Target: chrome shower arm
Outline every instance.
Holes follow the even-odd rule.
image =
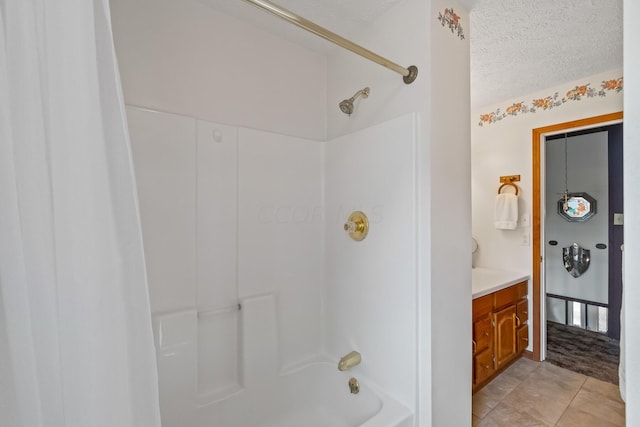
[[[358,97],[362,95],[363,98],[367,98],[370,92],[370,88],[368,87],[365,88],[355,93],[349,100],[351,102],[355,101]]]

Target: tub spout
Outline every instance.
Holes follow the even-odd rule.
[[[338,370],[343,371],[348,370],[357,365],[361,363],[361,354],[356,351],[352,351],[346,355],[341,358],[338,364]]]

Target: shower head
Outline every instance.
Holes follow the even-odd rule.
[[[339,107],[342,112],[350,116],[353,112],[354,108],[354,102],[358,96],[362,96],[363,98],[367,98],[370,92],[370,87],[365,87],[364,89],[360,90],[350,98],[344,100],[339,103]]]
[[[352,114],[354,108],[353,101],[352,99],[346,99],[339,103],[340,110],[344,113],[348,115]]]

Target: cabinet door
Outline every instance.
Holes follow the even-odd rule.
[[[517,329],[517,353],[521,353],[522,352],[527,348],[528,344],[528,326],[525,324]]]
[[[474,384],[478,384],[482,382],[489,377],[495,372],[495,368],[493,358],[493,353],[491,348],[489,348],[477,354],[474,358],[474,371],[475,373]]]
[[[512,359],[516,354],[516,329],[515,325],[516,307],[514,304],[499,311],[494,314],[495,324],[495,353],[497,368],[499,368],[504,364]]]
[[[473,328],[474,338],[476,345],[475,351],[480,352],[486,348],[491,347],[493,335],[492,318],[488,316],[487,318],[474,322]]]
[[[522,299],[524,300],[519,301],[516,306],[516,314],[518,322],[517,321],[519,327],[520,326],[525,325],[528,320],[528,300],[526,299]]]

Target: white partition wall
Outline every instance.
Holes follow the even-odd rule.
[[[640,340],[637,339],[639,314],[637,308],[640,303],[640,292],[638,286],[634,286],[640,271],[639,265],[636,261],[640,256],[638,240],[640,236],[640,221],[638,221],[639,203],[637,196],[637,189],[640,185],[640,170],[637,166],[640,156],[640,86],[638,76],[640,68],[640,53],[634,43],[640,36],[640,28],[634,24],[640,16],[640,4],[632,0],[624,0],[624,59],[625,90],[624,105],[625,119],[624,142],[625,222],[625,245],[624,256],[626,261],[624,277],[624,302],[626,321],[626,337],[624,350],[626,362],[626,416],[627,426],[640,425]]]

